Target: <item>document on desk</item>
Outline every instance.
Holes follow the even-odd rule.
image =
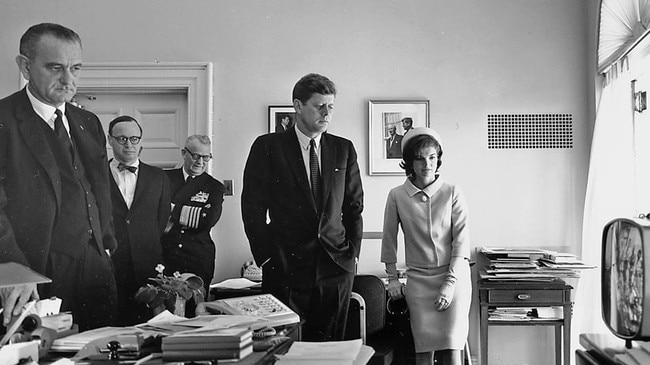
[[[313,365],[356,365],[355,359],[359,356],[362,346],[361,338],[356,340],[321,342],[294,342],[287,353],[284,355],[276,355],[277,359],[276,365],[292,365],[296,364]]]

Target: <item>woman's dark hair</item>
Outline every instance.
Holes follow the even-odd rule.
[[[436,172],[441,165],[443,152],[442,147],[436,139],[429,135],[424,134],[422,135],[416,136],[405,145],[403,151],[403,160],[400,164],[400,167],[405,170],[406,175],[410,180],[414,180],[416,176],[412,166],[417,152],[426,147],[434,147],[437,152],[437,165]]]

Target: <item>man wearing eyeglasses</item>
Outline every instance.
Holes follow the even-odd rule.
[[[148,278],[156,276],[155,266],[163,262],[161,238],[170,214],[170,188],[168,179],[162,169],[146,164],[139,160],[141,148],[142,126],[131,116],[120,116],[111,121],[108,128],[108,140],[113,152],[113,159],[109,161],[111,176],[111,195],[116,238],[119,245],[112,257],[114,263],[118,295],[117,325],[128,326],[145,322],[152,314],[143,304],[135,302],[134,297],[139,288],[151,282]]]
[[[117,296],[113,268],[109,253],[117,248],[113,231],[105,134],[97,116],[68,102],[75,94],[82,62],[82,47],[79,35],[70,29],[57,24],[43,23],[29,28],[20,40],[19,53],[16,59],[20,72],[28,82],[26,87],[0,101],[0,262],[17,262],[49,277],[53,282],[38,286],[29,285],[11,290],[0,289],[4,309],[3,324],[7,324],[13,315],[18,315],[26,301],[33,298],[57,296],[62,299],[61,311],[72,311],[73,318],[81,330],[113,324]]]
[[[215,179],[206,172],[211,157],[211,143],[209,137],[204,135],[192,135],[187,138],[184,147],[181,151],[184,166],[166,172],[170,182],[172,195],[172,211],[167,228],[163,237],[163,257],[167,272],[194,273],[202,278],[207,292],[212,279],[214,271],[216,249],[210,235],[211,229],[220,219],[225,188],[223,184]]]

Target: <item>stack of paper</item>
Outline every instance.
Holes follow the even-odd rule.
[[[480,277],[485,280],[492,281],[552,281],[557,279],[578,278],[580,270],[584,269],[595,268],[579,261],[575,255],[553,251],[538,249],[527,249],[483,247],[479,249],[485,260],[486,264],[484,268],[480,270]]]
[[[374,352],[372,348],[361,344],[361,339],[356,340],[323,342],[294,342],[288,352],[283,355],[276,355],[277,358],[276,365],[349,365],[366,364]]]

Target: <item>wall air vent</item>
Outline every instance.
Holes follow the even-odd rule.
[[[488,140],[488,149],[552,149],[573,148],[573,123],[572,114],[488,114],[487,118]]]

